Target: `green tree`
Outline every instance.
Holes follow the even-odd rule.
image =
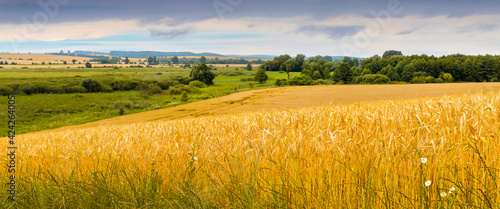
[[[66,65],[67,63],[67,61],[63,61],[63,64]]]
[[[359,60],[356,58],[355,58],[351,61],[353,61],[353,66],[357,66],[355,67],[359,66]]]
[[[129,64],[130,60],[129,61],[129,57],[126,57],[124,61],[125,64]]]
[[[353,68],[354,64],[353,60],[349,57],[346,56],[345,58],[344,56],[343,63],[348,63],[351,68],[352,66]]]
[[[86,68],[92,68],[92,66],[90,62],[87,62],[85,65]]]
[[[382,57],[384,59],[389,58],[393,56],[403,56],[402,52],[401,51],[389,50],[385,52],[384,53]]]
[[[454,78],[453,77],[450,73],[444,73],[442,77],[443,81],[447,83],[449,83],[453,82]]]
[[[208,85],[212,85],[214,84],[213,81],[214,80],[216,75],[212,72],[211,72],[209,67],[204,63],[201,63],[194,67],[193,67],[190,73],[190,78],[193,80],[197,80],[202,82]]]
[[[179,58],[177,56],[173,56],[171,59],[172,63],[175,64],[179,64]]]
[[[206,63],[207,60],[205,56],[201,56],[200,61],[200,63]]]
[[[288,78],[289,80],[290,78],[290,72],[294,69],[297,64],[295,59],[290,59],[288,60],[284,63],[286,72],[287,72]]]
[[[74,60],[73,58],[72,63],[75,64],[77,60],[75,58]]]
[[[252,71],[252,64],[248,63],[246,68],[248,71]]]
[[[347,62],[343,62],[345,63],[341,63],[334,73],[334,81],[338,82],[342,81],[345,83],[350,83],[352,79],[353,75],[351,69],[351,68]]]
[[[262,83],[260,84],[266,83],[267,79],[268,81],[268,76],[265,71],[264,69],[259,69],[257,73],[256,74],[254,79],[260,83]]]
[[[382,70],[378,73],[386,76],[392,81],[399,81],[400,79],[400,77],[391,65],[388,65],[382,69]]]
[[[316,70],[317,71],[314,71],[312,78],[313,79],[315,80],[322,79],[322,76],[320,72]]]

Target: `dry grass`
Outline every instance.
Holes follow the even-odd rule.
[[[265,112],[259,112],[159,122],[152,122],[113,126],[103,126],[55,132],[21,135],[18,140],[22,170],[21,185],[23,189],[17,203],[29,207],[68,207],[72,208],[129,207],[133,208],[178,207],[194,207],[247,208],[251,207],[318,208],[413,208],[496,207],[500,201],[497,175],[500,168],[498,161],[500,130],[500,93],[492,92],[465,95],[370,102]],[[428,188],[423,183],[429,180],[433,182]],[[423,157],[428,159],[427,164],[420,163]],[[452,194],[448,193],[451,187],[457,188]],[[443,191],[447,196],[441,197]]]

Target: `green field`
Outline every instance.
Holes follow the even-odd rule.
[[[48,94],[16,95],[16,115],[17,119],[16,134],[20,134],[44,130],[53,129],[64,126],[75,125],[118,116],[176,106],[185,103],[193,102],[253,89],[269,88],[274,86],[274,80],[286,78],[286,73],[272,72],[267,72],[269,79],[267,84],[258,84],[252,81],[241,81],[241,79],[253,78],[257,70],[248,71],[241,68],[237,70],[233,67],[219,68],[213,72],[219,75],[214,80],[215,85],[199,89],[199,92],[189,94],[189,101],[181,102],[181,95],[170,95],[168,90],[164,90],[163,93],[145,96],[138,90],[126,91],[118,91],[103,93]],[[191,70],[190,68],[131,68],[109,69],[46,69],[0,69],[0,81],[3,86],[37,83],[60,85],[79,85],[84,80],[89,78],[97,80],[110,80],[118,78],[128,79],[153,80],[159,81],[168,80],[176,76],[188,77]],[[5,95],[0,107],[0,118],[7,118],[7,98]],[[2,120],[4,125],[0,127],[0,136],[7,136],[8,129],[6,120]],[[243,74],[235,76],[230,74]]]

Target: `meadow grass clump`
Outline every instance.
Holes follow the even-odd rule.
[[[16,202],[7,202],[7,194],[3,193],[2,208],[14,207],[25,208],[408,208],[495,208],[500,202],[498,176],[500,167],[498,163],[500,119],[500,93],[494,92],[432,98],[382,101],[265,112],[258,112],[169,121],[163,121],[79,129],[48,133],[37,133],[22,135],[18,137],[20,166],[19,195]],[[1,176],[4,181],[8,178],[4,171]]]

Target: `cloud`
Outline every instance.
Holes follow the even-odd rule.
[[[347,36],[353,36],[360,32],[363,28],[362,26],[326,26],[314,25],[311,25],[307,26],[303,26],[296,30],[297,33],[302,33],[311,36],[321,35],[325,35],[330,38],[333,39],[340,39]]]
[[[191,31],[191,29],[172,30],[168,31],[164,31],[152,29],[149,29],[151,38],[152,37],[158,37],[163,39],[170,40],[175,39],[175,38],[184,36],[190,33]]]
[[[417,28],[410,29],[401,31],[395,34],[396,35],[408,35],[413,33],[421,29],[421,27],[417,27]]]
[[[464,26],[466,27],[461,27],[457,29],[458,33],[485,33],[493,31],[494,31],[499,27],[495,24],[473,24],[475,25]]]
[[[250,17],[261,17],[280,18],[298,16],[309,16],[315,19],[323,19],[351,14],[370,17],[373,12],[388,10],[390,2],[398,2],[403,10],[397,17],[403,17],[413,15],[420,15],[424,17],[430,17],[444,15],[451,17],[462,18],[468,16],[480,14],[499,14],[498,8],[500,2],[483,0],[474,1],[466,0],[421,0],[417,1],[405,0],[387,0],[381,1],[361,0],[242,0],[240,4],[236,5],[234,0],[193,0],[169,1],[145,0],[141,1],[133,0],[88,0],[84,1],[74,0],[1,0],[0,7],[4,9],[0,14],[0,23],[7,24],[23,24],[26,20],[32,22],[37,15],[48,14],[48,23],[53,24],[68,22],[78,22],[97,21],[105,19],[115,19],[124,20],[139,19],[144,22],[161,20],[168,17],[179,23],[193,21],[200,21],[217,18],[221,15],[226,19]],[[221,11],[216,9],[213,3],[216,1],[226,5],[226,9]],[[62,5],[56,2],[69,2]]]

